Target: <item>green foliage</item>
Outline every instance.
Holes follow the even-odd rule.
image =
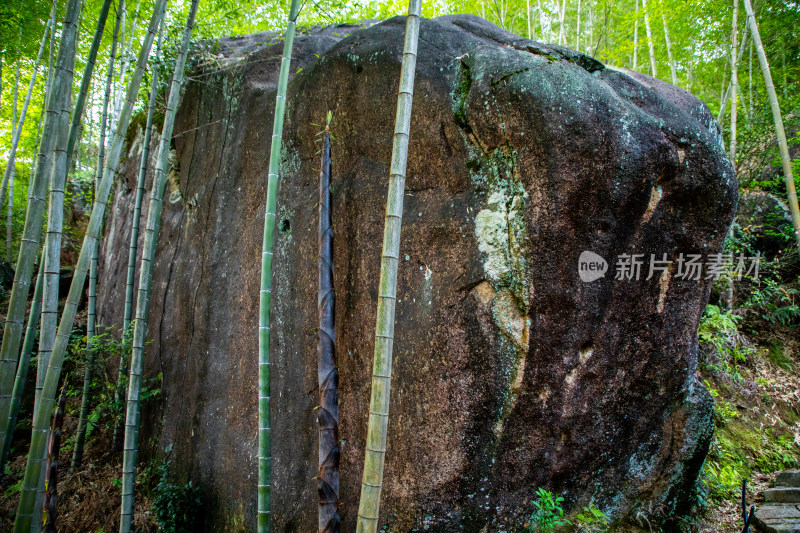
[[[118,383],[115,369],[108,363],[116,363],[122,358],[128,365],[131,351],[131,339],[130,332],[117,340],[112,328],[98,326],[96,331],[101,332],[92,338],[92,342],[87,344],[85,336],[73,335],[70,342],[70,352],[75,365],[82,368],[92,360],[92,383],[90,396],[95,404],[88,418],[87,438],[100,423],[106,428],[113,428],[117,421],[124,421],[126,404],[127,377]],[[141,400],[145,402],[160,396],[162,374],[144,381],[141,393]],[[68,391],[68,396],[79,396],[82,392],[82,384],[77,384]]]
[[[752,310],[762,319],[768,322],[788,326],[795,326],[800,325],[800,308],[797,302],[800,291],[797,287],[781,283],[771,278],[764,278],[759,286],[754,287],[743,307]]]
[[[202,503],[200,489],[189,480],[185,485],[174,481],[170,467],[171,461],[165,460],[156,468],[160,479],[154,490],[154,496],[152,504],[152,511],[159,525],[159,531],[165,533],[190,533],[196,530],[196,526],[200,526],[200,508]]]
[[[722,398],[718,390],[711,385],[707,379],[704,383],[708,391],[714,399],[715,421],[716,426],[719,427],[723,425],[730,420],[738,418],[739,414],[735,405]]]
[[[607,515],[595,507],[594,502],[590,502],[590,505],[584,507],[581,513],[576,514],[577,525],[581,527],[581,531],[589,532],[600,531],[604,531],[611,522]]]
[[[742,317],[730,311],[722,311],[718,306],[708,305],[701,319],[698,331],[699,338],[702,349],[699,364],[704,369],[723,372],[729,375],[736,381],[741,381],[741,374],[736,365],[746,362],[748,356],[752,356],[755,352],[739,332],[738,325]]]
[[[534,510],[530,517],[529,522],[525,526],[525,532],[538,533],[550,533],[554,531],[558,528],[565,525],[571,525],[571,522],[564,517],[564,513],[561,505],[564,501],[564,497],[555,496],[550,492],[540,487],[536,491],[537,499],[532,501],[534,506]]]
[[[780,368],[786,371],[792,371],[794,368],[794,362],[790,357],[786,355],[783,345],[779,343],[775,343],[767,350],[767,358]]]
[[[736,498],[740,489],[742,479],[749,479],[756,471],[768,474],[781,470],[797,467],[800,463],[800,454],[794,441],[794,435],[782,428],[769,428],[751,427],[737,415],[736,419],[731,418],[718,426],[715,438],[703,468],[703,477],[708,488],[711,501],[719,502]]]

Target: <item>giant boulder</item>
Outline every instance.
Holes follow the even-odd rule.
[[[710,290],[710,279],[680,279],[678,255],[719,253],[735,209],[737,185],[709,110],[691,94],[644,75],[608,68],[581,53],[522,39],[469,15],[422,21],[408,163],[394,349],[394,370],[382,516],[387,531],[517,531],[527,519],[537,486],[563,496],[571,513],[592,501],[623,527],[671,524],[690,508],[713,428],[711,399],[696,380],[697,326]],[[178,471],[204,485],[208,531],[254,530],[257,469],[257,312],[267,167],[281,45],[274,35],[219,41],[214,61],[196,67],[181,104],[174,137],[175,157],[158,245],[148,326],[147,373],[163,373],[163,401],[148,412],[140,441],[160,448],[171,443]],[[318,132],[328,110],[333,112],[336,327],[340,378],[341,500],[343,531],[354,531],[365,441],[384,212],[405,19],[398,17],[367,28],[344,26],[306,32],[295,41],[279,189],[272,323],[273,506],[275,531],[312,531],[316,523],[316,333]],[[120,324],[135,177],[141,146],[134,141],[114,201],[101,262],[100,317],[104,324]],[[591,282],[580,279],[578,258],[590,251],[609,263],[605,275]],[[626,254],[646,254],[640,279],[615,279],[617,257]],[[650,254],[677,262],[646,280]]]

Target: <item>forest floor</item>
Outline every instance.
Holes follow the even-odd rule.
[[[741,486],[743,479],[748,481],[747,506],[763,503],[762,491],[773,484],[775,472],[800,466],[800,337],[797,325],[786,326],[766,322],[754,312],[740,308],[736,313],[743,318],[736,329],[715,328],[707,314],[701,327],[701,361],[699,373],[715,401],[715,434],[704,469],[704,482],[709,491],[703,509],[693,521],[699,533],[742,531]],[[721,364],[718,358],[712,363],[715,348],[710,340],[703,341],[704,329],[708,340],[708,331],[716,329],[713,335],[726,337],[721,348],[733,350],[731,364]]]

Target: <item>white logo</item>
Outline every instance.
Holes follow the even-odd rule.
[[[579,257],[578,268],[580,279],[584,282],[591,282],[603,277],[604,277],[608,269],[608,264],[602,257],[595,253],[590,251],[583,251]]]

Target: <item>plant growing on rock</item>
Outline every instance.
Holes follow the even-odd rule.
[[[564,517],[564,512],[561,506],[565,498],[559,496],[555,496],[550,492],[540,487],[535,491],[538,498],[532,501],[534,506],[534,510],[530,517],[529,521],[525,526],[525,533],[551,533],[562,526],[571,525],[570,521]]]

